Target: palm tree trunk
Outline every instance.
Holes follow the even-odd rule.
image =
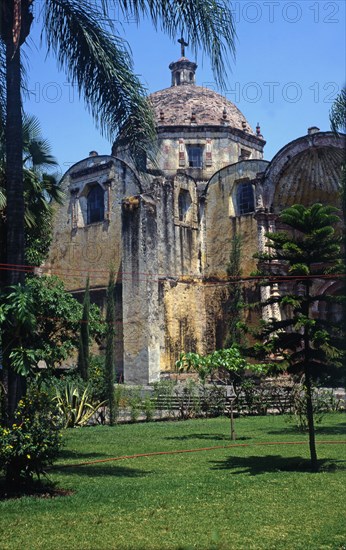
[[[21,89],[20,47],[15,48],[13,41],[6,41],[6,48],[6,169],[5,174],[7,199],[6,218],[6,261],[8,265],[7,278],[7,286],[24,283],[25,273],[15,266],[23,266],[24,262],[24,206],[23,183],[22,148],[22,114]],[[16,345],[15,338],[9,325],[4,330],[4,341],[7,345],[4,351],[5,385],[7,392],[7,403],[8,421],[11,422],[17,404],[25,389],[23,377],[18,375],[11,369],[9,356],[11,351]]]
[[[20,51],[19,47],[14,51],[13,43],[7,43],[6,56],[7,109],[6,126],[6,183],[7,205],[6,213],[7,229],[7,263],[11,266],[22,266],[24,263],[24,207],[23,184],[22,148],[22,115],[21,92]],[[15,268],[8,271],[7,281],[10,286],[19,283],[23,283],[25,274]]]

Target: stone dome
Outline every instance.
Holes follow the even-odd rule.
[[[153,93],[149,97],[154,110],[156,123],[158,127],[174,126],[221,126],[233,128],[240,130],[252,135],[255,135],[252,129],[244,116],[238,108],[231,102],[224,97],[209,88],[198,86],[194,84],[183,84],[170,87]]]
[[[234,104],[221,95],[206,87],[196,86],[195,81],[195,72],[198,66],[183,56],[179,60],[169,65],[172,77],[172,83],[171,87],[155,92],[149,96],[154,111],[157,128],[163,128],[171,126],[197,127],[202,126],[222,126],[237,129],[249,134],[255,135],[243,114]]]
[[[311,147],[301,152],[289,160],[279,176],[274,199],[274,203],[275,209],[279,211],[292,205],[298,203],[308,205],[318,202],[325,204],[331,203],[335,205],[340,202],[341,178],[341,167],[344,156],[344,151],[331,146],[326,146],[322,147]]]

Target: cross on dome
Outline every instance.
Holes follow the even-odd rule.
[[[185,47],[187,47],[189,45],[187,41],[186,43],[184,39],[182,36],[179,40],[178,38],[178,42],[181,46],[181,56],[184,57],[185,57]]]

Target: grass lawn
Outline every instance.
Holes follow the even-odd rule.
[[[65,434],[65,446],[58,463],[49,475],[62,488],[75,491],[71,496],[48,498],[25,497],[0,502],[0,549],[46,550],[179,549],[245,549],[340,550],[346,548],[345,495],[346,479],[346,445],[322,443],[328,441],[346,441],[346,418],[343,414],[326,415],[317,432],[317,448],[322,470],[316,474],[309,473],[307,436],[298,432],[280,416],[241,418],[236,421],[237,443],[245,446],[229,447],[229,420],[222,418],[215,419],[97,427],[69,430]],[[77,463],[140,453],[211,447],[222,447],[198,452],[151,456],[78,466]],[[287,445],[283,442],[305,442],[301,445]]]

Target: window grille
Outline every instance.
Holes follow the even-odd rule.
[[[187,148],[189,163],[189,167],[198,168],[202,168],[203,164],[203,148],[202,146],[194,145],[188,145]]]
[[[254,212],[255,208],[254,201],[254,193],[252,183],[250,182],[239,183],[237,189],[237,207],[239,215],[242,215]]]
[[[96,185],[91,188],[88,194],[87,199],[87,223],[90,224],[99,222],[104,220],[104,192],[100,185]]]

